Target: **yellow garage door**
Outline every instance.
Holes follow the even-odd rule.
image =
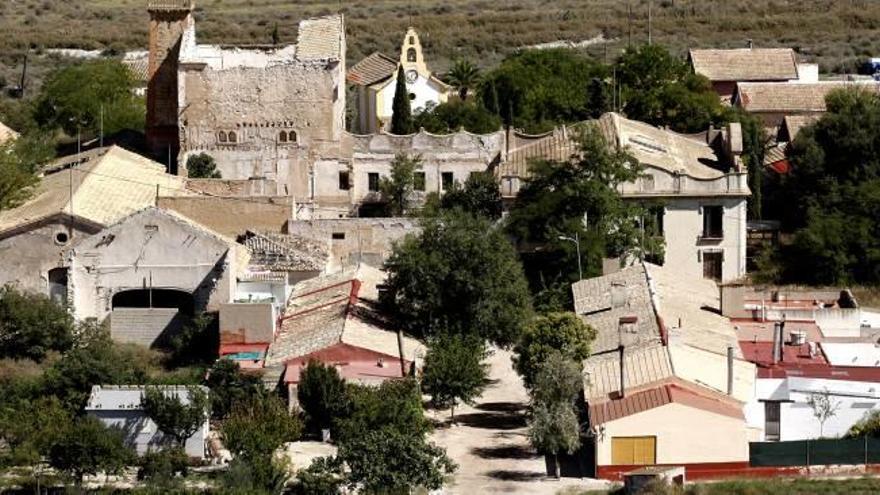
[[[652,436],[646,436],[642,437],[612,437],[612,465],[652,465],[656,463],[656,437]]]

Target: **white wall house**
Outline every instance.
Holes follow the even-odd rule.
[[[119,428],[123,433],[125,443],[139,455],[155,450],[160,450],[174,440],[159,431],[156,424],[146,414],[141,405],[145,389],[141,386],[106,386],[94,385],[85,409],[87,414],[100,420],[105,426]],[[184,450],[188,457],[201,459],[205,457],[206,447],[205,441],[209,430],[208,415],[206,411],[203,423],[184,444]],[[163,392],[175,396],[184,403],[189,403],[190,397],[188,389],[184,387],[162,386]],[[207,394],[209,389],[202,386],[203,391]]]
[[[790,376],[786,378],[761,378],[757,380],[757,392],[756,399],[746,405],[745,412],[750,424],[764,424],[762,441],[786,441],[824,438],[836,438],[844,436],[852,425],[873,411],[880,410],[880,383]],[[826,394],[834,412],[822,425],[809,402],[813,396],[821,397]]]
[[[396,78],[398,67],[402,67],[406,78],[406,85],[412,111],[416,113],[432,105],[437,105],[447,101],[450,87],[431,73],[426,64],[419,37],[414,28],[410,27],[403,40],[398,61],[379,52],[372,54],[351,68],[347,79],[358,87],[358,109],[357,132],[367,134],[389,129],[393,112],[392,106],[396,90]]]

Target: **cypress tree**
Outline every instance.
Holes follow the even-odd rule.
[[[408,134],[412,132],[412,117],[409,97],[402,64],[398,69],[396,83],[396,87],[393,102],[392,110],[391,133],[399,135]]]

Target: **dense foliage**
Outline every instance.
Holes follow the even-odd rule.
[[[99,472],[118,473],[131,461],[133,453],[124,444],[122,431],[105,427],[99,420],[89,416],[85,416],[76,420],[68,426],[49,450],[49,461],[51,466],[58,470],[72,475],[77,482],[81,483],[85,475],[94,475]]]
[[[47,79],[37,100],[35,116],[37,122],[43,127],[59,128],[71,136],[76,136],[79,131],[86,136],[96,136],[102,128],[106,136],[125,129],[140,130],[144,129],[145,107],[142,99],[133,94],[134,83],[132,74],[123,64],[116,60],[103,59],[86,61],[56,70]]]
[[[817,123],[802,130],[789,147],[787,154],[792,167],[791,173],[782,178],[774,194],[781,198],[798,198],[798,201],[781,201],[777,204],[784,229],[795,232],[793,243],[782,258],[785,276],[796,281],[819,284],[833,284],[857,282],[874,284],[880,282],[880,215],[880,156],[877,152],[877,144],[880,140],[880,98],[876,94],[854,90],[834,92],[827,97],[827,112]]]
[[[350,384],[348,392],[350,409],[345,416],[336,419],[338,427],[337,441],[342,444],[363,434],[363,432],[377,430],[384,427],[414,435],[423,436],[430,430],[430,425],[424,414],[421,395],[418,384],[411,378],[401,380],[385,381],[378,387]]]
[[[532,388],[542,364],[553,354],[560,353],[567,359],[579,362],[587,358],[590,354],[591,344],[595,337],[595,329],[585,324],[575,313],[565,312],[538,315],[528,324],[520,340],[514,348],[514,367],[522,377],[527,387]]]
[[[211,406],[212,416],[216,419],[223,419],[228,416],[234,405],[239,402],[249,401],[252,397],[264,395],[264,388],[259,375],[243,373],[237,363],[229,359],[220,359],[210,368],[206,382],[211,391]]]
[[[594,95],[586,90],[585,83],[594,79],[604,79],[607,75],[607,68],[596,62],[571,50],[553,49],[525,51],[508,57],[497,67],[487,72],[483,78],[480,90],[480,98],[485,108],[501,116],[505,123],[528,133],[538,133],[550,130],[557,124],[580,121],[607,109],[597,107],[608,103],[603,94]]]
[[[453,423],[455,407],[460,402],[470,404],[482,393],[488,382],[488,365],[482,362],[488,355],[485,344],[480,337],[472,335],[448,335],[444,334],[432,339],[424,362],[421,384],[423,392],[431,396],[432,403],[435,407],[450,408]]]
[[[433,134],[449,134],[463,129],[471,133],[482,134],[497,132],[502,128],[502,121],[498,115],[488,110],[480,104],[469,101],[453,100],[437,105],[429,105],[414,116],[414,129],[422,129]]]
[[[216,163],[213,157],[205,153],[201,153],[189,156],[186,163],[187,176],[191,178],[216,179],[222,178],[221,174],[216,168]]]
[[[221,433],[225,446],[232,452],[248,460],[267,460],[284,443],[297,440],[302,430],[302,424],[298,417],[290,414],[285,403],[279,398],[272,396],[258,397],[234,405],[230,414],[222,424]]]
[[[44,295],[20,291],[10,286],[0,287],[0,357],[7,358],[42,360],[51,351],[63,352],[72,346],[74,324],[72,316],[65,308],[57,304]],[[0,161],[2,161],[3,148],[0,148]]]
[[[489,222],[459,211],[450,211],[423,220],[421,234],[409,235],[395,247],[386,264],[388,275],[383,301],[406,330],[415,335],[430,336],[446,331],[453,333],[475,334],[500,345],[509,345],[516,341],[531,312],[530,296],[520,263],[515,252],[502,231],[492,228]]]
[[[209,407],[211,402],[208,395],[201,387],[192,386],[186,388],[187,399],[185,401],[175,393],[160,387],[146,387],[141,404],[146,415],[150,417],[162,433],[172,438],[181,446],[201,427],[210,415]]]
[[[463,185],[456,181],[450,190],[446,191],[439,200],[439,207],[446,210],[450,210],[456,208],[474,215],[480,216],[490,220],[496,220],[502,216],[502,198],[498,181],[491,172],[472,172]]]
[[[410,134],[413,130],[412,112],[409,93],[406,83],[403,67],[401,64],[397,69],[395,92],[392,103],[392,117],[390,129],[391,133],[399,135]]]
[[[328,429],[332,426],[334,418],[344,417],[349,408],[345,381],[334,366],[313,360],[300,372],[300,379],[297,385],[297,396],[299,404],[305,413],[308,425],[314,430]]]
[[[416,187],[416,172],[421,171],[421,155],[415,155],[411,156],[404,153],[397,153],[391,163],[390,175],[382,178],[379,184],[379,190],[385,203],[385,216],[402,216],[410,210],[413,202],[414,191]],[[421,188],[424,189],[424,183]]]

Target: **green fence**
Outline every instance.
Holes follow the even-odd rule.
[[[880,463],[880,439],[864,437],[851,439],[829,439],[779,442],[753,442],[749,444],[751,466],[778,466],[845,465],[868,464]]]

